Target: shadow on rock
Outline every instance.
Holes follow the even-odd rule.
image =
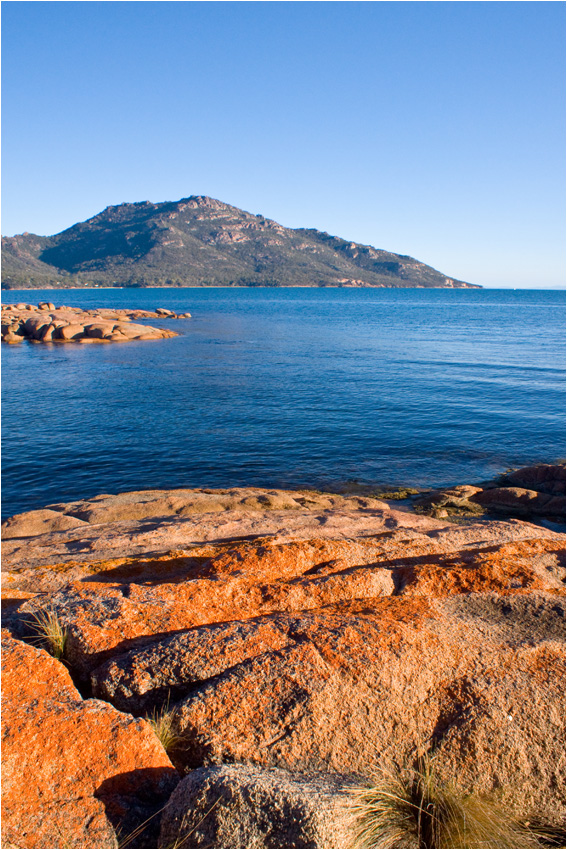
[[[94,792],[94,796],[103,803],[106,816],[114,828],[121,848],[156,848],[159,834],[162,810],[180,780],[180,776],[175,769],[166,771],[162,768],[140,768],[135,770],[117,774],[103,781]]]

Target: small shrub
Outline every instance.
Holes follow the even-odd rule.
[[[355,793],[352,804],[354,841],[353,847],[364,848],[473,848],[536,848],[542,846],[530,830],[522,826],[492,803],[483,800],[472,794],[466,795],[439,783],[430,758],[422,759],[418,769],[397,772],[385,770],[372,787],[361,789]]]
[[[63,661],[67,639],[67,631],[62,624],[56,612],[51,609],[46,609],[35,612],[30,623],[31,628],[37,635],[33,642],[42,645],[55,658]]]

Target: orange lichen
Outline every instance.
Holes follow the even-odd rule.
[[[418,564],[398,567],[396,574],[403,594],[436,597],[475,592],[494,592],[517,593],[528,590],[559,591],[558,582],[537,565],[538,556],[549,555],[560,557],[564,552],[564,545],[559,541],[543,539],[514,542],[469,553],[461,551],[457,556],[428,559]]]
[[[515,662],[519,668],[527,673],[534,679],[543,684],[564,690],[565,674],[565,664],[566,656],[565,647],[558,644],[545,643],[532,647],[525,648],[515,656]]]

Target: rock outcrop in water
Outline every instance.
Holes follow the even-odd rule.
[[[436,517],[448,516],[449,514],[465,516],[478,515],[491,515],[523,518],[536,521],[543,519],[553,523],[565,524],[566,504],[565,463],[539,464],[512,471],[480,486],[462,485],[430,492],[414,500],[413,507]]]
[[[161,818],[161,847],[283,846],[348,846],[348,791],[381,763],[408,765],[425,753],[434,753],[440,777],[463,790],[493,797],[523,821],[538,819],[558,827],[564,813],[564,536],[521,520],[474,520],[460,525],[393,509],[378,499],[315,493],[237,489],[146,491],[55,505],[10,519],[4,525],[3,590],[6,674],[11,708],[4,715],[10,770],[3,826],[11,846],[61,847],[61,810],[54,798],[70,801],[66,847],[96,847],[138,826],[181,780],[169,804],[129,846],[154,846]],[[176,774],[143,718],[163,712],[175,729],[168,749]],[[48,616],[66,637],[61,662],[49,657],[37,625]],[[61,746],[73,728],[82,729],[70,757]],[[59,777],[47,794],[47,775]]]
[[[22,303],[2,305],[1,339],[8,344],[17,344],[26,339],[33,342],[50,343],[74,342],[79,343],[100,343],[158,339],[178,336],[175,332],[134,323],[132,319],[157,318],[161,319],[178,318],[190,318],[190,313],[178,314],[164,308],[159,308],[153,311],[101,308],[90,310],[64,306],[57,308],[52,302],[42,302],[37,306]]]

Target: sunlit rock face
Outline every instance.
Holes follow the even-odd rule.
[[[66,342],[89,343],[124,342],[131,340],[145,340],[169,338],[179,335],[170,330],[157,328],[131,322],[132,318],[142,319],[149,318],[188,318],[191,314],[183,314],[179,317],[171,311],[159,307],[156,311],[99,309],[89,310],[65,306],[57,308],[50,302],[42,302],[37,307],[28,304],[2,305],[1,340],[9,344],[16,344],[26,340],[36,343],[62,343]]]
[[[438,775],[465,791],[497,797],[517,817],[559,823],[563,815],[564,535],[519,519],[449,521],[394,509],[377,499],[317,493],[235,488],[230,490],[144,491],[57,505],[7,520],[3,574],[9,681],[25,680],[25,688],[9,688],[18,721],[7,713],[8,752],[29,760],[26,791],[39,835],[51,816],[42,807],[43,771],[34,771],[33,763],[60,764],[58,750],[71,722],[84,731],[83,757],[91,776],[112,741],[111,773],[123,775],[170,777],[167,758],[143,717],[169,711],[180,741],[170,756],[179,772],[236,763],[248,767],[245,784],[264,772],[326,777],[338,794],[346,777],[362,777],[383,763],[408,764],[418,754],[435,753]],[[101,810],[97,788],[75,791],[71,784],[65,793],[92,799],[92,831],[79,819],[70,821],[77,841],[89,848],[108,840],[116,819],[109,799]],[[33,626],[43,612],[54,616],[67,637],[62,662],[29,644],[39,638]],[[178,792],[182,807],[214,780],[205,770],[201,785]],[[223,777],[239,800],[239,775]],[[274,794],[300,794],[286,779]],[[40,707],[33,715],[25,707],[31,699]],[[313,842],[330,840],[324,829]],[[474,497],[476,488],[456,494]],[[178,803],[168,811],[175,822]],[[220,815],[218,830],[229,821]]]
[[[2,828],[3,846],[97,848],[118,846],[117,833],[126,834],[156,812],[176,786],[179,777],[148,723],[118,711],[107,703],[94,699],[83,699],[75,687],[66,667],[45,652],[3,634],[2,649],[2,691],[3,695],[2,730]]]

